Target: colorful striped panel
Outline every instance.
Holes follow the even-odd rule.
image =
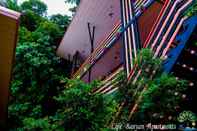
[[[165,10],[163,15],[162,16],[161,18],[159,15],[160,19],[159,22],[162,22],[156,25],[161,25],[156,27],[158,28],[156,29],[155,30],[155,31],[153,35],[154,36],[156,36],[156,38],[155,40],[155,37],[153,37],[151,38],[155,41],[157,40],[158,41],[160,36],[161,39],[161,35],[162,31],[164,31],[163,29],[166,25],[166,29],[167,28],[166,24],[169,22],[169,18],[172,17],[169,15],[172,15],[172,12],[177,10],[177,8],[175,8],[178,3],[177,1],[176,1],[172,3],[170,2],[172,1],[167,1],[168,3],[164,5],[167,5],[163,7],[165,8],[161,10]],[[190,0],[188,1],[183,5],[180,7],[185,7],[183,8],[181,8],[178,12],[178,16],[180,13],[180,11],[181,13],[184,8],[184,11],[186,6],[187,8],[191,3],[192,5],[192,2],[194,1]],[[157,42],[153,43],[151,46],[150,44],[151,48],[155,47],[155,43]],[[156,57],[156,53],[155,51],[155,55]],[[170,12],[170,13],[167,12],[171,11]],[[175,11],[174,15],[176,13]],[[163,25],[161,24],[161,23],[163,23]],[[162,26],[163,27],[159,27],[161,26]],[[147,45],[149,45],[148,43]],[[158,49],[159,51],[159,48]]]
[[[80,79],[84,81],[84,82],[88,82],[96,79],[98,80],[102,80],[106,78],[108,76],[121,65],[123,65],[123,62],[120,56],[121,56],[121,51],[123,47],[122,46],[121,40],[117,40],[117,42],[115,42],[111,48],[110,48],[102,55],[102,51],[101,53],[98,57],[94,58],[99,60],[94,65],[93,67],[92,65],[91,71],[91,75],[89,78],[89,73],[85,73],[85,75]],[[103,57],[99,59],[99,57],[99,56],[101,56]]]
[[[105,87],[109,88],[109,89],[106,89],[109,92],[113,93],[113,91],[110,90],[113,90],[115,88],[115,86],[112,86],[113,88],[111,88],[111,85],[109,83],[105,85]],[[152,4],[149,2],[144,3],[147,5],[145,6],[146,8]],[[138,73],[133,70],[132,70],[133,71],[133,75],[135,75],[135,73]],[[129,24],[126,26],[125,28],[127,28],[128,25],[131,25]],[[139,15],[138,16],[136,15],[136,18],[139,17]],[[132,22],[132,20],[129,23],[131,23]],[[130,75],[130,78],[132,75]],[[136,68],[134,68],[135,70]],[[106,94],[107,92],[105,92]],[[135,66],[136,67],[136,65]],[[109,89],[111,89],[109,90]],[[115,90],[114,91],[115,91]]]
[[[188,2],[184,1],[184,4],[183,2],[181,7],[180,5],[178,11],[176,7],[175,9],[176,2],[173,2],[175,3],[171,5],[175,5],[174,6],[173,10],[175,11],[174,14],[174,16],[176,16],[172,18],[176,18],[172,21],[175,21],[179,18],[177,17],[182,15],[180,14],[184,11],[185,11],[186,8],[190,6],[188,5],[191,5],[193,1],[192,0],[186,1]],[[137,71],[133,71],[134,69],[132,70],[132,74],[129,78],[129,80],[134,81],[136,80],[134,79],[137,79],[140,74],[139,75],[140,69],[137,70],[139,71],[135,70]],[[166,24],[169,22],[165,18],[167,17],[171,17],[167,15],[169,15],[169,14],[173,15],[172,13],[168,13],[167,11],[167,14],[163,15],[163,18],[160,19],[164,19],[165,19],[164,22]],[[172,31],[167,31],[166,34],[167,35],[173,36],[174,33],[177,33],[175,32],[171,34],[169,33]],[[167,47],[168,44],[166,44],[163,51],[161,51],[160,54],[164,54],[163,53],[163,52]],[[178,24],[174,22],[172,24],[175,26],[174,29],[177,25]],[[167,10],[171,12],[172,12],[174,11],[170,10],[165,7],[163,8],[166,8],[166,12]],[[154,53],[155,57],[157,54],[156,50]],[[156,49],[160,50],[162,48],[160,47]],[[178,23],[179,23],[182,21],[179,19]],[[172,26],[171,28],[168,29],[172,30]],[[158,28],[160,29],[159,26]],[[163,20],[159,20],[161,21]],[[161,56],[163,55],[159,55]]]
[[[178,12],[176,8],[172,8],[177,11],[176,12],[174,19],[175,17],[175,20],[173,21],[175,21],[180,13],[181,12],[185,10],[183,9],[185,9],[191,4],[192,4],[193,1],[191,0],[187,0],[189,1],[185,1],[185,2],[180,8],[179,6]],[[131,110],[129,117],[129,120],[132,116],[132,115],[137,107],[138,105],[138,101],[140,101],[141,97],[141,95],[140,95],[137,101],[136,102],[136,103]],[[145,86],[142,92],[145,90],[146,90],[146,88]],[[172,22],[172,24],[176,25],[175,24],[177,23],[173,22],[175,23]],[[155,57],[157,55],[157,51],[155,53]],[[169,34],[169,31],[166,31],[167,34]],[[160,48],[160,47],[156,49],[159,50]],[[165,38],[166,37],[162,38],[165,39]],[[163,22],[166,23],[168,22]],[[171,12],[173,11],[169,11]],[[170,14],[172,13],[168,13]],[[172,29],[171,27],[170,29]],[[136,77],[138,77],[137,75]]]
[[[193,31],[197,25],[197,17],[194,17],[186,21],[185,22],[186,18],[188,17],[183,17],[185,18],[182,18],[177,28],[179,28],[179,26],[183,24],[183,20],[184,22],[185,20],[184,26],[188,26],[187,27],[186,31],[185,31],[179,35],[177,36],[176,40],[179,41],[180,41],[180,43],[176,48],[171,50],[169,55],[171,55],[171,57],[170,58],[166,60],[166,64],[164,64],[164,68],[167,73],[169,73],[172,68],[172,67],[175,63],[183,50],[184,46],[185,48],[186,43],[191,35]],[[131,118],[138,106],[138,103],[141,99],[141,94],[138,98],[138,99],[135,104],[132,108],[130,112],[129,119]],[[147,88],[148,87],[144,87],[143,92],[142,90],[142,94]]]
[[[90,67],[91,65],[92,67],[94,63],[95,65],[95,63],[103,54],[109,47],[110,49],[111,44],[113,44],[117,39],[122,31],[120,27],[121,27],[121,23],[119,21],[115,26],[113,31],[112,31],[108,37],[101,42],[100,46],[98,46],[95,50],[86,60],[81,66],[77,72],[71,77],[76,78],[80,78],[87,72]],[[137,11],[139,12],[138,15],[138,16],[143,12]],[[137,6],[134,6],[136,11]],[[148,5],[147,2],[144,4]],[[96,58],[97,58],[97,59],[93,59]]]
[[[131,20],[135,20],[134,21],[131,25],[124,33],[123,39],[124,49],[125,68],[127,76],[129,76],[129,72],[132,70],[133,66],[133,62],[134,60],[137,56],[137,52],[140,48],[139,36],[136,21],[136,17],[135,16],[139,17],[143,12],[141,9],[142,8],[146,8],[151,5],[150,4],[154,2],[154,0],[142,1],[138,3],[144,4],[139,7],[138,6],[139,12],[133,10],[133,5],[131,1],[129,0],[122,0],[120,1],[121,3],[122,23],[123,29]]]
[[[169,40],[172,36],[173,32],[174,34],[175,28],[175,26],[176,28],[181,19],[181,16],[188,7],[192,4],[192,0],[188,1],[190,0],[188,0],[187,3],[186,3],[182,6],[181,7],[177,12],[173,18],[173,19],[167,29],[166,32],[163,37],[156,50],[154,57],[160,56],[158,57],[160,57],[166,46],[169,41]]]
[[[155,34],[156,30],[161,22],[162,19],[161,19],[164,15],[166,13],[166,9],[169,5],[170,4],[170,0],[166,0],[166,2],[165,2],[163,7],[161,11],[160,12],[160,13],[155,22],[146,40],[143,46],[144,48],[148,47],[149,43],[150,45],[150,40],[154,39],[153,38],[153,34]]]

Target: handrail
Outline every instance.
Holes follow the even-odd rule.
[[[99,91],[102,90],[103,92],[103,89],[110,91],[109,88],[111,88],[111,85],[110,87],[108,86],[112,83],[109,82],[107,83],[102,87],[101,88]],[[134,75],[134,70],[136,69],[137,65],[135,64],[133,69],[132,70],[133,74],[131,74],[129,75],[128,79],[130,79],[132,75]],[[149,5],[150,1],[146,1],[145,5],[146,4]],[[104,88],[108,87],[107,88],[107,89]],[[129,25],[130,25],[130,24],[129,23]]]
[[[165,11],[166,11],[168,4],[170,4],[170,0],[166,0],[163,7],[160,12],[158,17],[157,18],[149,34],[143,46],[145,49],[147,47],[149,43],[151,38],[152,38],[154,33],[159,25],[160,21],[161,23],[161,19],[163,16]]]
[[[170,72],[170,71],[178,58],[178,57],[185,46],[187,41],[188,41],[189,37],[189,35],[191,35],[196,26],[197,22],[197,17],[192,17],[194,18],[188,19],[186,22],[185,20],[183,26],[187,27],[188,28],[184,28],[184,32],[183,32],[177,35],[179,36],[176,37],[176,41],[180,41],[178,45],[175,48],[171,49],[169,53],[167,54],[170,55],[171,55],[171,57],[167,59],[166,60],[164,64],[165,73],[166,72]]]
[[[184,8],[186,6],[188,5],[186,5],[182,8],[178,10],[180,10]],[[154,55],[156,55],[157,52],[156,51]],[[167,33],[169,34],[169,30]],[[171,28],[168,29],[171,30]],[[180,14],[180,13],[179,12],[179,14]],[[172,24],[173,24],[173,23],[172,22]],[[130,79],[130,78],[129,77],[129,79]]]
[[[138,106],[138,102],[142,99],[142,93],[147,89],[146,85],[141,93],[141,95],[138,97],[137,101],[130,112],[129,119],[131,118],[134,112],[137,108]],[[175,16],[177,18],[181,11],[185,9],[183,8],[185,8],[190,4],[191,4],[193,0],[188,0],[188,2],[183,5],[177,12]],[[155,53],[155,57],[157,54],[157,50]],[[169,34],[169,32],[168,30],[166,34]],[[172,24],[174,25],[173,21]],[[171,28],[168,29],[171,30]],[[166,38],[165,36],[164,39]]]
[[[172,28],[175,24],[175,23],[178,18],[178,17],[181,13],[182,12],[183,12],[185,8],[186,8],[191,4],[193,0],[188,0],[187,3],[180,8],[175,15],[169,27],[168,28],[167,32],[166,33],[163,37],[161,42],[160,43],[160,44],[157,49],[155,53],[154,57],[158,57],[157,56],[161,48],[165,41],[166,41],[167,37],[172,29]]]
[[[136,77],[134,78],[134,82],[141,73],[141,71],[139,70]],[[167,5],[163,7],[162,11],[165,10],[166,11],[168,6]],[[158,18],[160,18],[160,20],[159,19],[156,19],[161,22],[162,17],[161,17],[160,14]],[[157,27],[158,27],[159,23],[157,23]],[[129,77],[129,80],[131,79],[131,76]],[[165,1],[168,2],[169,5],[169,1]],[[132,75],[133,75],[133,71],[132,71]],[[165,4],[167,4],[166,2]],[[164,16],[163,14],[162,16]],[[148,38],[149,40],[150,38]],[[153,34],[151,33],[153,35]],[[162,12],[161,12],[162,13]],[[163,13],[164,14],[164,13]],[[156,29],[155,29],[156,30]]]
[[[161,28],[160,29],[159,33],[158,33],[156,38],[154,40],[153,44],[151,45],[151,49],[153,49],[159,39],[159,38],[161,35],[164,29],[167,24],[168,21],[172,15],[173,12],[178,4],[179,3],[183,0],[176,0],[173,4],[172,8],[171,8],[169,13],[168,14],[168,15],[165,20],[164,23],[163,23]]]
[[[132,23],[130,27],[124,32],[124,49],[125,59],[126,73],[128,77],[129,75],[129,73],[132,69],[134,65],[133,64],[133,58],[136,58],[137,54],[137,46],[139,39],[138,41],[138,36],[136,32],[136,28],[138,27],[133,25],[136,22]],[[140,16],[143,12],[140,8],[139,11],[140,12],[136,11],[132,11],[132,6],[131,1],[127,2],[127,0],[122,0],[122,16],[123,26],[124,26],[129,23],[130,20],[133,19],[135,20],[135,15],[138,16],[136,18]],[[149,0],[147,1],[143,1],[142,3],[144,4],[144,8],[146,8],[155,0]],[[134,15],[134,12],[137,12],[136,14]]]
[[[113,77],[117,77],[116,76],[119,72],[123,70],[123,66],[122,66],[115,71],[108,77],[106,79],[101,82],[105,84],[102,86],[102,87],[95,91],[95,93],[101,92],[113,82],[111,81],[115,78]]]
[[[141,101],[143,92],[147,90],[147,86],[146,85],[140,95],[136,101],[134,106],[132,108],[130,112],[129,119],[130,119],[136,110],[138,106],[138,103]],[[188,17],[183,17],[185,18],[182,18],[178,26],[176,31],[180,29],[181,25],[182,27],[183,21]],[[174,33],[177,34],[176,32]]]
[[[184,9],[190,4],[191,4],[193,0],[190,0],[181,7],[180,8],[177,12],[176,14],[178,14],[175,16],[180,15],[180,12]],[[131,79],[131,75],[133,78],[135,68],[134,67],[130,74],[130,77],[127,79]],[[176,31],[175,33],[174,31],[173,37],[175,37],[175,36],[178,31]],[[182,21],[179,22],[183,22],[183,20],[187,19],[184,17]],[[169,46],[168,44],[167,47],[165,48],[170,48],[168,46]],[[155,51],[154,56],[156,53]],[[169,30],[168,33],[169,35]],[[174,23],[173,22],[173,24],[174,24]],[[179,26],[179,28],[180,28],[180,27]],[[170,27],[170,29],[171,29],[171,28]],[[171,39],[171,41],[172,41],[172,40]],[[138,73],[137,72],[137,74],[138,74]],[[136,75],[136,77],[137,77],[137,76]]]
[[[107,45],[106,40],[101,41],[104,42],[98,45],[101,45],[97,47],[99,48],[95,48],[97,49],[93,52],[94,55],[91,54],[86,60],[80,67],[76,73],[74,73],[73,78],[79,77],[78,76],[83,69],[84,71],[85,66],[87,66],[87,64],[91,64],[92,60],[91,62],[92,58],[93,57],[97,55],[102,51],[100,50],[104,50],[102,49]],[[112,35],[110,32],[110,35],[114,36],[114,38],[109,40],[114,40],[114,39],[116,36],[114,32],[116,31],[120,31],[120,28],[119,28],[113,32],[112,31]],[[118,23],[115,25],[119,27],[121,24],[122,23]],[[109,45],[109,43],[113,43],[111,41],[107,41]]]
[[[175,39],[175,38],[177,35],[180,29],[183,24],[183,22],[189,17],[185,17],[182,19],[181,20],[176,29],[169,42],[168,43],[161,56],[161,58],[165,56],[168,50]]]
[[[115,30],[116,27],[119,26],[117,27],[121,26],[121,24],[120,19],[115,25],[112,31],[105,39],[100,42],[101,44],[100,43],[98,47],[97,45],[97,48],[95,50],[86,60],[80,67],[78,71],[74,73],[73,77],[76,77],[81,70],[79,70],[83,68],[85,64],[89,63],[90,62],[89,58],[90,60],[97,52],[98,54],[99,49],[100,51],[103,46],[103,44],[105,44],[107,40],[111,37],[112,37],[113,34],[114,36],[114,32],[118,30]],[[140,1],[138,0],[139,1],[134,1],[136,2]]]
[[[95,50],[85,61],[80,67],[77,72],[72,76],[75,77],[81,72],[81,71],[84,66],[88,63],[90,63],[90,59],[91,61],[92,57],[96,56],[99,52],[101,49],[102,51],[102,47],[104,47],[106,43],[113,39],[112,36],[113,38],[115,34],[120,28],[120,24],[118,23],[114,28],[112,32],[111,32],[109,36],[108,35],[104,41],[103,39],[103,41]]]
[[[132,66],[132,63],[130,63],[130,59],[132,58],[131,43],[131,35],[130,37],[131,32],[131,28],[128,28],[124,33],[124,40],[125,52],[124,52],[126,56],[125,59],[126,57],[126,71],[127,73],[125,74],[128,74],[130,66]],[[123,23],[124,28],[128,23],[130,19],[130,17],[134,16],[133,15],[133,13],[129,10],[127,4],[128,6],[127,0],[122,0],[122,8],[123,12],[122,10],[123,14],[122,12],[123,18],[122,17],[123,21],[122,19]],[[131,24],[132,28],[134,27],[132,25],[134,24]],[[132,13],[132,15],[130,15],[131,13]],[[130,3],[129,4],[130,6]]]

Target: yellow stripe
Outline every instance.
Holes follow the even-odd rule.
[[[136,8],[140,7],[142,4],[141,3],[145,1],[143,0],[139,0],[141,1],[138,1],[137,5],[134,7]]]

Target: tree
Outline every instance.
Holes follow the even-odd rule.
[[[27,41],[27,40],[31,42],[33,42],[32,32],[27,29],[28,28],[22,27],[20,28],[19,29],[19,37],[18,35],[19,39],[18,37],[19,43],[23,43]]]
[[[66,27],[68,27],[70,22],[71,21],[69,16],[65,15],[64,16],[60,14],[55,14],[57,15],[52,15],[50,18],[50,20],[54,23],[58,25],[63,29],[61,30],[66,30]]]
[[[92,91],[93,87],[99,86],[96,84],[85,84],[82,82],[78,80],[70,80],[66,82],[67,88],[61,92],[60,92],[58,97],[55,97],[56,101],[62,106],[65,108],[63,108],[58,110],[57,114],[56,114],[55,118],[61,117],[62,118],[63,116],[63,120],[61,123],[64,128],[68,130],[73,130],[77,131],[83,129],[84,129],[88,131],[97,130],[101,130],[105,128],[107,128],[107,124],[111,119],[113,116],[117,105],[113,98],[103,96],[102,94],[93,94]]]
[[[20,11],[20,6],[18,6],[17,0],[6,0],[5,2],[1,2],[3,6],[7,7],[8,8],[16,11]]]
[[[187,10],[185,14],[186,14],[186,15],[191,17],[192,16],[197,15],[197,1],[194,1],[193,5]]]
[[[64,29],[70,21],[66,16],[55,15],[49,20],[38,14],[36,14],[31,10],[26,10],[23,16],[21,26],[19,32],[19,41],[16,50],[16,61],[13,73],[13,77],[10,89],[10,98],[8,110],[8,114],[9,130],[43,130],[45,131],[70,129],[71,130],[87,129],[88,130],[101,130],[106,127],[106,123],[111,119],[116,108],[116,103],[109,97],[105,97],[100,94],[93,94],[92,89],[98,85],[94,83],[90,84],[86,84],[78,80],[70,80],[66,77],[69,77],[70,73],[71,61],[63,60],[60,57],[56,56],[56,39],[62,37]]]
[[[66,0],[66,2],[73,4],[79,5],[81,1],[82,0]]]
[[[124,79],[126,78],[124,74],[121,74],[119,80],[119,91],[117,97],[120,103],[125,103],[120,112],[115,121],[120,122],[133,122],[139,124],[155,123],[170,122],[177,122],[176,119],[178,114],[176,113],[181,112],[180,107],[186,96],[185,96],[184,92],[187,88],[187,82],[183,80],[178,80],[174,77],[172,75],[168,75],[163,72],[161,67],[162,61],[157,58],[153,58],[153,53],[148,49],[142,49],[139,53],[137,60],[136,59],[135,64],[138,64],[138,68],[135,70],[141,70],[141,74],[138,78],[135,83],[133,83],[133,78],[131,83]],[[132,115],[130,114],[132,110]]]
[[[55,95],[58,85],[60,85],[59,81],[59,75],[64,77],[69,76],[69,60],[64,64],[60,58],[56,56],[55,48],[49,43],[51,37],[38,32],[29,33],[29,37],[23,37],[23,39],[18,41],[20,42],[16,50],[16,61],[13,74],[13,78],[11,88],[10,87],[11,93],[11,98],[9,106],[9,123],[11,123],[10,127],[12,128],[21,127],[23,122],[25,118],[31,117],[35,119],[42,117],[45,114],[53,112],[54,111],[47,108],[56,109],[52,106],[55,106],[54,100],[51,98]],[[20,31],[25,32],[29,32],[23,27]]]
[[[30,31],[35,31],[38,27],[41,22],[45,20],[45,18],[44,18],[39,15],[34,13],[35,12],[31,10],[27,10],[22,14],[21,18],[21,22],[20,25],[25,27]]]
[[[10,130],[27,128],[34,127],[39,127],[41,126],[46,127],[46,120],[43,116],[56,112],[57,107],[53,96],[55,96],[60,85],[63,86],[60,82],[61,77],[69,77],[71,64],[70,61],[64,60],[57,56],[56,57],[56,52],[55,39],[63,37],[63,31],[61,31],[60,26],[56,24],[45,18],[39,14],[35,14],[32,10],[27,9],[23,14],[21,20],[21,26],[19,30],[19,41],[17,45],[16,52],[16,61],[15,66],[13,72],[13,78],[12,83],[10,89],[11,96],[8,110],[9,112],[9,124]]]
[[[40,16],[45,16],[47,13],[47,8],[46,4],[42,2],[39,0],[28,0],[30,1],[26,1],[21,4],[22,13],[23,12],[25,12],[31,10],[32,11],[36,14]]]
[[[58,25],[50,21],[44,20],[46,21],[41,22],[37,28],[33,33],[34,36],[37,37],[37,40],[41,35],[46,36],[50,36],[49,41],[49,43],[52,45],[50,46],[54,45],[57,46],[59,43],[60,42],[59,39],[61,39],[64,33],[64,30],[61,29],[60,25]]]
[[[74,4],[76,5],[68,10],[71,11],[73,14],[76,13],[77,8],[79,5],[81,1],[82,0],[67,0],[64,2]]]
[[[42,130],[46,131],[55,130],[70,130],[77,131],[83,129],[90,130],[101,130],[107,128],[106,123],[110,120],[114,113],[116,108],[116,104],[113,100],[108,97],[107,98],[100,94],[92,94],[91,92],[93,85],[89,84],[86,84],[81,81],[77,80],[71,80],[63,78],[61,80],[62,86],[59,87],[58,95],[54,96],[55,102],[57,103],[58,109],[52,114],[40,115],[42,111],[42,106],[38,105],[39,106],[34,106],[33,111],[32,109],[30,115],[24,115],[20,114],[22,120],[18,122],[22,122],[20,126],[14,127],[18,130]],[[28,105],[27,104],[23,106],[18,107],[22,109],[27,109]],[[18,115],[18,110],[15,110]]]
[[[161,122],[159,123],[166,122],[177,122],[177,118],[178,114],[181,110],[180,109],[181,102],[183,102],[186,96],[185,97],[184,91],[185,91],[187,87],[186,85],[186,81],[182,80],[176,80],[176,78],[170,75],[168,75],[164,73],[159,76],[158,76],[151,81],[149,81],[148,88],[142,95],[142,100],[139,104],[139,106],[138,110],[132,120],[134,120],[142,123],[150,123],[148,122],[156,123]]]

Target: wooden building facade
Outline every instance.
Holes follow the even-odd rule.
[[[9,92],[9,83],[10,85],[12,67],[15,54],[15,49],[17,41],[18,28],[19,24],[19,20],[20,14],[16,12],[10,10],[0,6],[0,127],[4,125],[7,118],[7,111]]]

